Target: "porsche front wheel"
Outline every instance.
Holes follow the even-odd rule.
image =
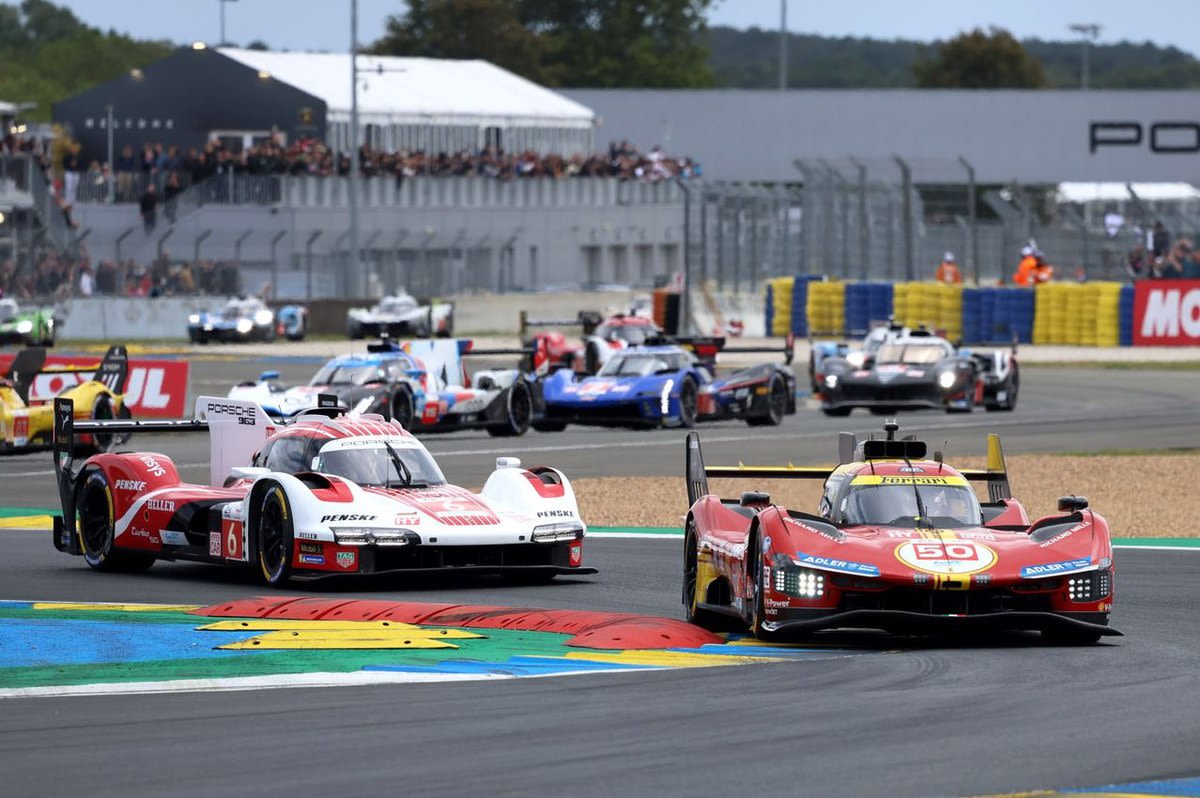
[[[290,504],[282,488],[277,484],[271,484],[262,495],[255,518],[255,541],[261,577],[266,585],[276,587],[285,584],[291,575],[293,543],[293,521]]]
[[[155,557],[145,554],[133,553],[116,549],[114,509],[112,493],[108,479],[102,471],[93,470],[87,476],[78,496],[77,506],[80,524],[78,532],[85,562],[94,570],[113,572],[131,572],[144,571],[153,565]]]

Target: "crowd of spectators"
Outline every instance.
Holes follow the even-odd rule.
[[[1179,237],[1173,241],[1170,232],[1161,221],[1156,221],[1152,228],[1139,238],[1136,244],[1129,252],[1126,259],[1126,270],[1131,279],[1200,279],[1200,249],[1195,248],[1191,239],[1187,237]]]
[[[104,259],[94,262],[84,250],[73,256],[47,249],[36,257],[32,271],[19,270],[12,258],[0,262],[0,296],[21,300],[58,301],[73,297],[106,296],[142,296],[147,297],[193,295],[229,296],[241,291],[241,277],[237,265],[231,262],[204,260],[197,263],[173,261],[168,253],[147,266],[128,259],[123,261]]]
[[[200,149],[148,144],[137,150],[128,144],[120,149],[113,165],[94,160],[83,173],[64,181],[67,199],[104,200],[108,195],[110,181],[114,181],[113,192],[117,202],[142,202],[152,185],[165,212],[173,197],[189,185],[222,175],[233,174],[285,176],[347,176],[351,169],[350,153],[333,151],[325,142],[312,138],[300,138],[285,144],[281,136],[275,135],[237,153],[215,138]],[[359,151],[361,174],[365,177],[390,177],[397,180],[419,176],[474,176],[498,179],[600,177],[651,182],[701,176],[700,165],[687,157],[668,156],[657,146],[643,153],[625,141],[611,143],[606,153],[565,155],[543,155],[533,151],[509,152],[492,146],[473,151],[427,153],[421,150],[388,151],[365,145]],[[67,173],[80,167],[77,154],[63,165]]]

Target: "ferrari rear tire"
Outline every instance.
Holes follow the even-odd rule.
[[[532,393],[524,381],[518,378],[508,390],[506,406],[506,418],[504,422],[487,427],[489,434],[495,437],[518,437],[525,434],[531,423],[533,408]]]
[[[85,562],[94,570],[112,572],[137,572],[144,571],[153,565],[155,558],[151,555],[117,550],[115,544],[115,517],[112,491],[106,475],[97,469],[88,473],[77,499],[79,526],[78,533]]]
[[[389,407],[389,415],[390,419],[397,422],[406,430],[411,430],[414,417],[414,400],[411,390],[406,386],[401,386],[392,397]]]
[[[713,632],[735,631],[738,627],[735,618],[706,610],[698,607],[699,598],[697,594],[698,584],[698,542],[694,522],[690,518],[687,523],[684,545],[683,578],[683,591],[682,600],[685,610],[685,621]]]
[[[255,516],[255,546],[261,579],[267,586],[276,587],[284,585],[291,576],[294,534],[293,519],[289,501],[281,486],[272,483],[261,496]]]
[[[694,427],[697,419],[698,392],[696,384],[691,377],[685,377],[681,385],[679,399],[679,424],[681,428],[689,429]]]
[[[767,407],[765,414],[746,418],[747,424],[751,426],[778,426],[782,423],[787,410],[788,400],[786,382],[780,374],[774,374],[770,380],[766,402]]]

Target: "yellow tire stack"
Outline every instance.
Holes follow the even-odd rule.
[[[833,334],[840,335],[844,328],[844,299],[845,287],[843,283],[829,282],[813,282],[809,284],[806,309],[810,334],[816,335]]]
[[[1120,299],[1122,284],[1115,282],[1100,282],[1092,284],[1096,287],[1096,311],[1095,346],[1120,346]]]
[[[1035,344],[1061,344],[1068,343],[1069,334],[1068,327],[1068,298],[1074,286],[1070,284],[1044,283],[1035,287],[1036,295],[1033,339]]]
[[[795,281],[793,277],[780,277],[768,280],[771,289],[772,305],[772,317],[770,334],[774,336],[785,336],[792,330],[792,300]]]
[[[951,341],[960,341],[963,333],[962,316],[962,286],[935,283],[929,286],[936,310],[936,320],[933,326],[938,330],[942,331],[947,339]]]

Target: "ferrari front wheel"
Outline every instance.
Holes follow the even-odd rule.
[[[293,522],[290,504],[282,488],[277,484],[271,484],[263,494],[255,518],[255,540],[260,573],[265,584],[274,587],[280,586],[287,582],[292,572]]]
[[[750,623],[750,631],[755,638],[761,641],[769,641],[775,636],[764,627],[765,619],[765,607],[763,585],[762,547],[757,537],[752,535],[747,552],[748,561],[746,565],[751,594],[748,598],[751,610]]]
[[[694,521],[689,519],[687,524],[684,545],[683,580],[682,600],[685,610],[685,620],[704,629],[715,632],[731,631],[737,628],[735,620],[731,617],[712,612],[699,607],[699,584],[698,541]]]

